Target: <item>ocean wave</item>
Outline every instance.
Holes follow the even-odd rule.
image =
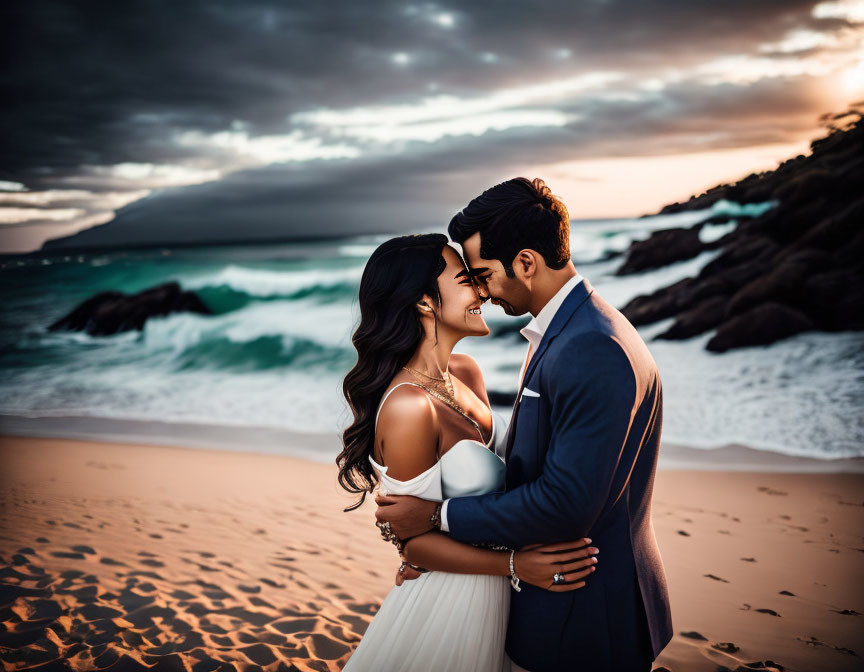
[[[297,368],[324,366],[332,371],[344,367],[354,349],[350,348],[350,308],[344,304],[321,304],[310,299],[257,302],[235,311],[215,316],[181,313],[148,321],[141,337],[138,354],[153,362],[163,362],[174,369],[179,361],[181,369],[192,367],[234,368],[239,371],[290,366]]]
[[[226,284],[215,286],[209,285],[197,288],[194,290],[202,300],[215,315],[219,315],[242,309],[254,302],[263,302],[279,300],[297,300],[312,298],[322,303],[350,300],[357,293],[357,288],[355,284],[348,282],[333,284],[318,284],[300,288],[293,292],[268,294],[252,293],[236,289]]]
[[[174,358],[174,371],[184,371],[201,369],[231,371],[237,373],[247,371],[261,371],[288,367],[306,369],[319,368],[326,371],[346,371],[351,365],[354,358],[348,349],[329,346],[311,340],[274,335],[264,335],[249,341],[238,342],[226,336],[218,337],[194,344],[185,349]]]
[[[291,269],[279,270],[257,269],[231,264],[213,274],[178,279],[184,289],[194,290],[215,314],[221,314],[242,308],[255,301],[264,301],[277,299],[298,300],[311,297],[321,302],[336,301],[349,299],[356,293],[363,267],[308,269]]]

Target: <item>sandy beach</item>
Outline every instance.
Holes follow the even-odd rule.
[[[88,440],[5,436],[0,441],[0,655],[4,670],[106,669],[211,670],[341,670],[388,590],[398,565],[394,549],[379,540],[370,503],[352,514],[341,511],[352,500],[335,484],[335,466],[289,457],[158,445],[137,445]],[[670,585],[675,637],[654,665],[674,672],[764,669],[799,671],[861,670],[864,653],[864,537],[864,476],[860,473],[788,473],[788,465],[762,465],[758,471],[664,469],[657,473],[653,518]]]

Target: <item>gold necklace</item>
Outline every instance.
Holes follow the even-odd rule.
[[[436,378],[423,373],[406,366],[402,367],[420,380],[417,374],[423,375],[427,378],[437,382],[443,382],[445,385],[445,389],[435,389],[439,386],[433,386],[426,384],[421,381],[421,386],[431,394],[456,410],[462,415],[466,415],[464,410],[456,400],[455,395],[451,392],[451,388],[446,387],[446,381],[442,378]]]
[[[445,377],[436,377],[407,366],[402,367],[416,376],[419,375],[434,381],[443,382],[448,394],[455,399],[455,391],[448,371],[443,372]]]
[[[456,400],[454,394],[447,392],[443,392],[425,384],[421,381],[420,386],[434,397],[445,403],[456,411],[472,424],[483,439],[483,434],[478,422],[469,416],[462,407]],[[418,374],[422,375],[432,380],[446,382],[444,379],[436,378],[415,370],[403,365],[403,369],[410,372],[419,380]]]

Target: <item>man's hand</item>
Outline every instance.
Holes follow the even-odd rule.
[[[406,580],[413,580],[420,577],[421,573],[406,564],[402,569],[397,570],[395,582],[395,586],[400,586]]]
[[[516,553],[514,559],[514,568],[518,577],[525,582],[552,592],[562,592],[575,590],[585,586],[588,578],[596,569],[598,560],[596,556],[599,552],[598,547],[588,547],[592,539],[584,538],[576,541],[545,545],[536,544],[525,547]],[[557,584],[554,578],[557,572],[562,578]]]
[[[403,496],[378,495],[375,500],[378,505],[375,515],[378,521],[383,522],[389,521],[392,530],[400,540],[406,540],[424,533],[434,528],[431,519],[438,503],[407,495]]]

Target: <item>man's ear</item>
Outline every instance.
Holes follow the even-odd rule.
[[[538,262],[537,253],[529,249],[524,249],[519,252],[514,260],[513,265],[514,269],[518,266],[520,270],[520,275],[525,278],[531,278],[536,274]]]

